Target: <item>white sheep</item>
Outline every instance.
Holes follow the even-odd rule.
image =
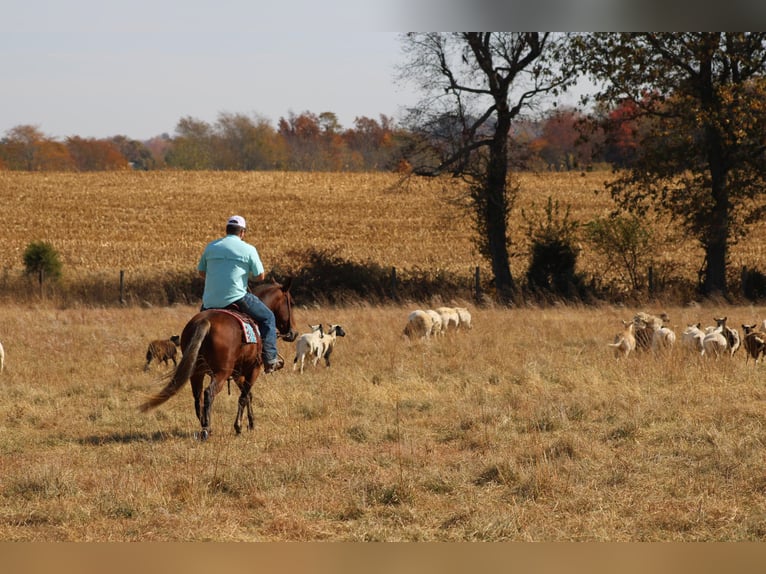
[[[313,364],[316,365],[321,355],[322,346],[320,341],[323,335],[323,328],[321,323],[316,325],[309,325],[311,332],[302,334],[298,338],[296,344],[296,355],[293,364],[293,372],[297,368],[300,361],[300,372],[303,373],[304,369],[304,363],[307,356],[314,357]]]
[[[663,326],[654,331],[652,339],[652,348],[654,352],[665,352],[670,351],[675,344],[676,340],[676,333],[667,327]]]
[[[430,333],[431,336],[443,336],[444,334],[443,324],[441,315],[437,312],[430,309],[425,311],[432,318],[432,323]]]
[[[702,353],[704,349],[703,344],[703,340],[706,334],[701,329],[701,323],[695,324],[688,324],[686,329],[682,332],[682,342],[683,346],[695,352]]]
[[[608,343],[608,346],[612,347],[616,358],[627,358],[631,352],[636,349],[636,339],[634,333],[635,323],[626,321],[623,320],[624,330],[615,336],[613,343]]]
[[[441,315],[443,325],[442,329],[446,332],[457,330],[460,325],[460,318],[458,312],[453,307],[440,307],[435,310]]]
[[[0,342],[0,373],[2,373],[4,366],[5,353],[2,345]]]
[[[404,336],[410,339],[417,337],[424,339],[429,339],[432,330],[433,320],[429,314],[425,311],[417,309],[411,312],[408,317],[406,325],[403,332]]]
[[[739,334],[737,330],[726,325],[727,317],[722,317],[714,319],[717,325],[723,325],[722,333],[726,339],[728,348],[731,356],[739,349],[741,342]]]
[[[728,345],[727,340],[723,333],[725,322],[720,324],[716,327],[710,327],[706,328],[706,333],[703,339],[703,355],[719,357],[724,352],[725,352]]]
[[[330,324],[327,332],[322,335],[319,340],[319,345],[318,354],[314,363],[315,366],[320,358],[324,358],[326,367],[330,367],[330,356],[334,348],[336,341],[336,337],[345,337],[346,333],[340,324]]]
[[[472,317],[470,312],[467,308],[461,307],[454,307],[455,311],[457,312],[459,320],[459,327],[465,329],[472,329]]]

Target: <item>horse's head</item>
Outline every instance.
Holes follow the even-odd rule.
[[[262,300],[265,305],[271,309],[274,314],[278,333],[285,341],[290,342],[294,341],[298,335],[293,316],[293,302],[290,290],[292,279],[288,278],[284,284],[275,283],[267,284],[262,284],[255,290],[255,294]]]

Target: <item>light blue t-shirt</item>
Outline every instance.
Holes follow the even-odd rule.
[[[198,270],[206,272],[203,299],[203,305],[207,308],[221,308],[241,299],[247,291],[248,279],[249,275],[257,276],[264,272],[263,266],[255,247],[245,242],[236,235],[227,235],[208,244],[204,250],[198,265]]]

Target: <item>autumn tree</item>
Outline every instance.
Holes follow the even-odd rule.
[[[632,122],[641,117],[647,129],[638,134],[637,154],[630,167],[607,187],[620,206],[640,214],[652,206],[673,216],[704,247],[702,294],[728,294],[727,271],[730,243],[745,234],[750,223],[761,220],[766,207],[763,193],[766,171],[766,33],[705,32],[701,33],[645,33],[587,34],[579,37],[579,46],[584,49],[583,68],[605,84],[596,99],[614,104],[628,100],[635,113],[628,116]]]
[[[83,172],[90,171],[106,171],[127,169],[128,165],[127,161],[113,141],[107,140],[101,140],[93,138],[82,138],[78,136],[73,136],[66,139],[65,144],[74,163],[75,170]]]
[[[9,130],[0,142],[0,157],[8,169],[26,171],[68,171],[73,169],[73,163],[65,144],[47,136],[37,126],[27,125],[19,125]]]
[[[220,113],[215,126],[216,140],[216,168],[228,170],[258,170],[273,169],[282,165],[285,161],[284,153],[277,152],[280,148],[276,132],[267,119],[258,116],[251,118],[243,114]]]
[[[188,116],[180,119],[176,127],[176,136],[173,140],[173,144],[166,154],[166,161],[169,166],[183,169],[198,170],[213,169],[214,163],[215,136],[213,128],[209,123]]]
[[[464,176],[470,182],[472,207],[475,218],[478,248],[491,264],[498,301],[507,304],[512,302],[516,288],[510,266],[508,224],[516,187],[509,184],[509,144],[512,122],[545,93],[555,94],[573,80],[573,75],[559,59],[566,37],[547,33],[407,33],[402,39],[407,61],[401,68],[401,78],[416,81],[426,97],[411,113],[408,122],[413,131],[422,135],[422,141],[430,143],[430,152],[411,157],[415,173],[432,176],[447,173]],[[430,157],[434,161],[430,164],[423,161]]]
[[[111,138],[111,142],[116,146],[119,151],[132,168],[138,170],[150,170],[157,167],[157,162],[148,146],[137,140],[131,139],[123,135],[119,135]]]

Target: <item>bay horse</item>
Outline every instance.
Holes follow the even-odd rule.
[[[181,334],[182,357],[178,365],[168,376],[169,380],[165,387],[138,407],[144,412],[161,405],[177,393],[187,381],[191,381],[196,415],[202,427],[200,437],[203,441],[209,437],[212,405],[215,397],[229,379],[234,379],[240,390],[237,415],[234,424],[235,433],[240,434],[243,410],[247,409],[249,430],[253,429],[254,425],[251,401],[251,389],[260,372],[262,361],[262,341],[259,333],[255,343],[244,343],[242,324],[239,319],[226,310],[208,309],[198,313],[188,321]],[[293,315],[293,301],[289,290],[291,281],[287,280],[284,285],[277,283],[263,283],[254,288],[253,293],[274,313],[278,335],[290,343],[297,337]],[[203,393],[203,383],[206,375],[210,375],[212,380]]]

